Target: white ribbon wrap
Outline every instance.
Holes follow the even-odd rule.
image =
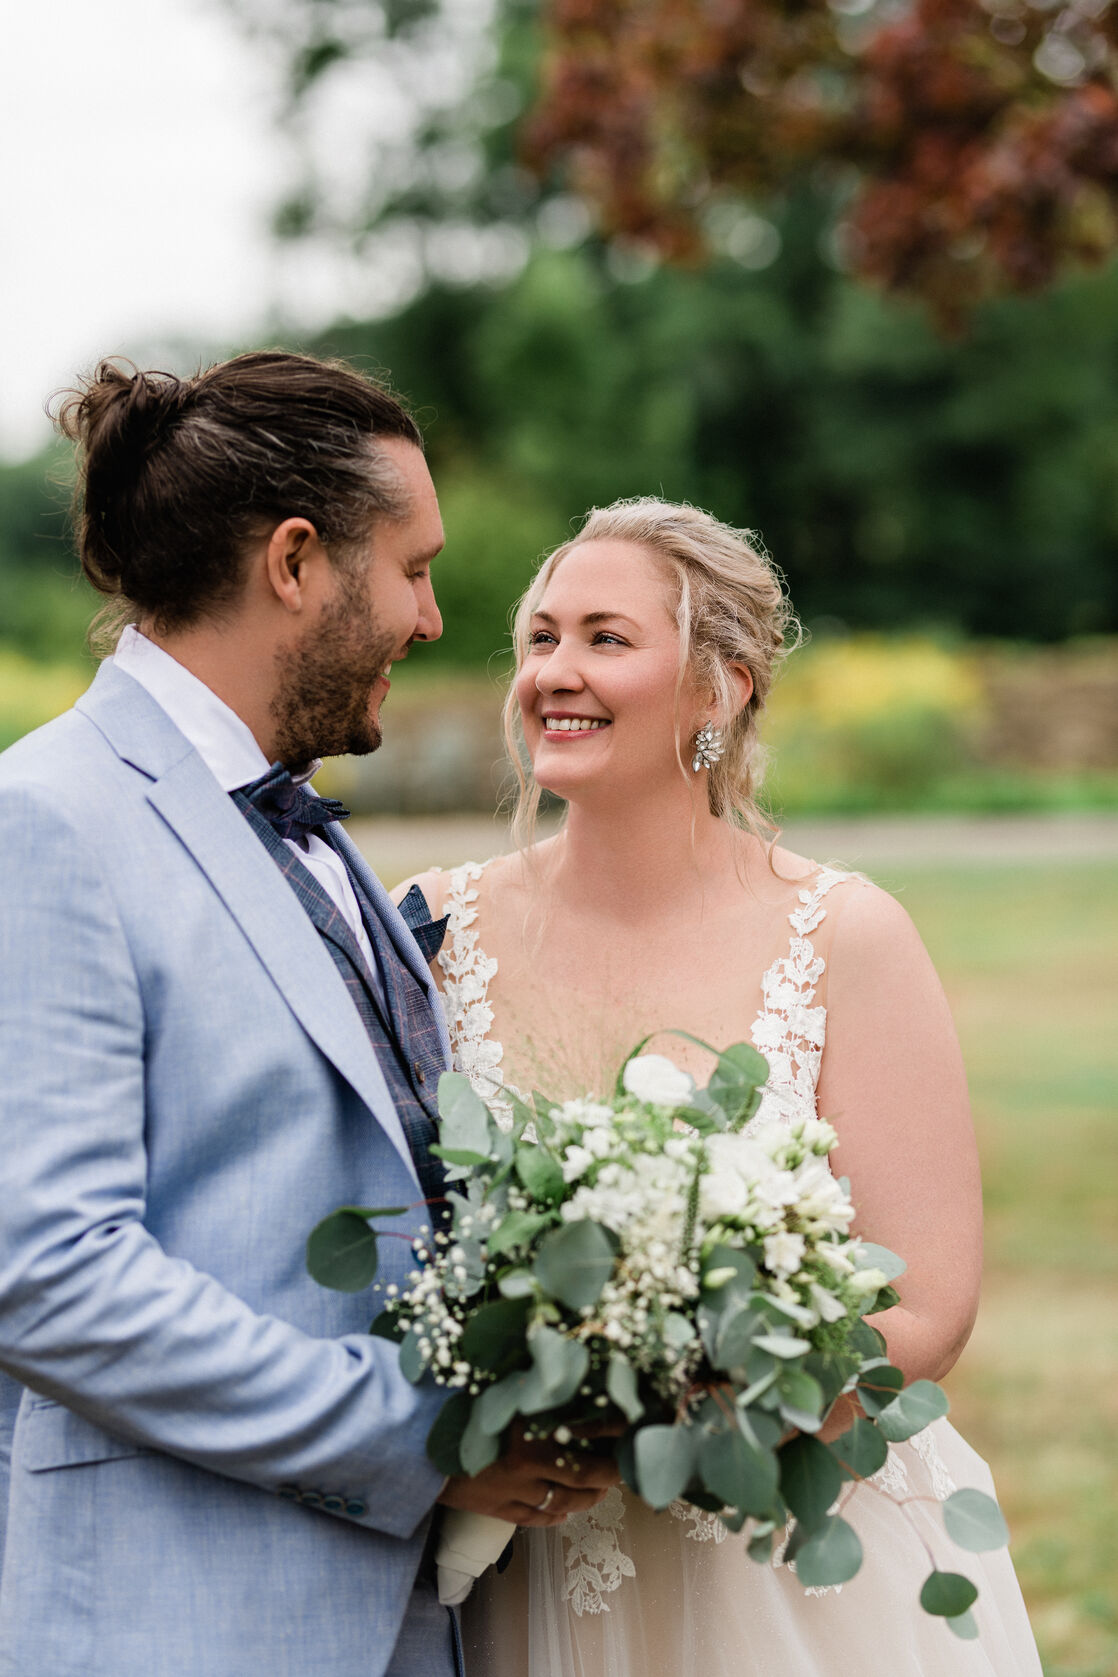
[[[457,1605],[466,1599],[476,1580],[488,1567],[497,1561],[516,1531],[515,1525],[503,1520],[467,1511],[452,1509],[444,1512],[436,1552],[438,1592],[440,1603],[449,1606]]]

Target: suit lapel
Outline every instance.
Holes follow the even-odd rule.
[[[412,1156],[364,1026],[313,923],[231,798],[223,792],[204,762],[145,690],[108,664],[78,706],[102,732],[122,758],[152,778],[146,794],[149,802],[198,864],[255,951],[301,1026],[369,1107],[414,1176]]]
[[[352,841],[338,823],[329,828],[330,838],[368,899],[378,921],[378,929],[391,943],[396,952],[426,994],[437,1024],[440,1044],[446,1064],[450,1065],[451,1051],[442,999],[416,940],[383,886]]]

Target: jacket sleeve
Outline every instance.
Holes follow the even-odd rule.
[[[362,1334],[323,1340],[255,1311],[212,1277],[162,1249],[143,1225],[146,1183],[143,997],[116,902],[79,832],[48,808],[42,793],[0,788],[0,855],[4,860],[4,901],[0,913],[0,1321],[0,1369],[110,1432],[283,1495],[310,1485],[338,1493],[335,1512],[391,1535],[408,1538],[429,1511],[444,1481],[425,1456],[425,1437],[445,1395],[435,1386],[415,1388],[401,1376],[394,1345]]]

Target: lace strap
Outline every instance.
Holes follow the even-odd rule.
[[[489,863],[467,862],[450,871],[443,907],[448,917],[447,938],[436,960],[444,977],[443,994],[454,1067],[468,1077],[481,1098],[491,1102],[501,1087],[502,1044],[488,1039],[494,1019],[488,996],[489,985],[497,970],[497,959],[487,956],[478,944],[476,883]]]

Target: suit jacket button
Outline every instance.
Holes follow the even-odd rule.
[[[333,1513],[343,1513],[345,1509],[345,1499],[337,1494],[327,1494],[322,1499],[322,1508],[326,1511]]]
[[[357,1500],[348,1500],[345,1505],[345,1510],[346,1514],[354,1518],[359,1518],[365,1515],[366,1511],[366,1505],[363,1501]]]
[[[277,1494],[283,1499],[291,1501],[298,1501],[300,1496],[299,1490],[295,1485],[289,1484],[282,1484],[277,1489]]]
[[[316,1507],[320,1506],[323,1500],[322,1495],[319,1491],[312,1489],[308,1489],[301,1493],[300,1500],[305,1506]]]

